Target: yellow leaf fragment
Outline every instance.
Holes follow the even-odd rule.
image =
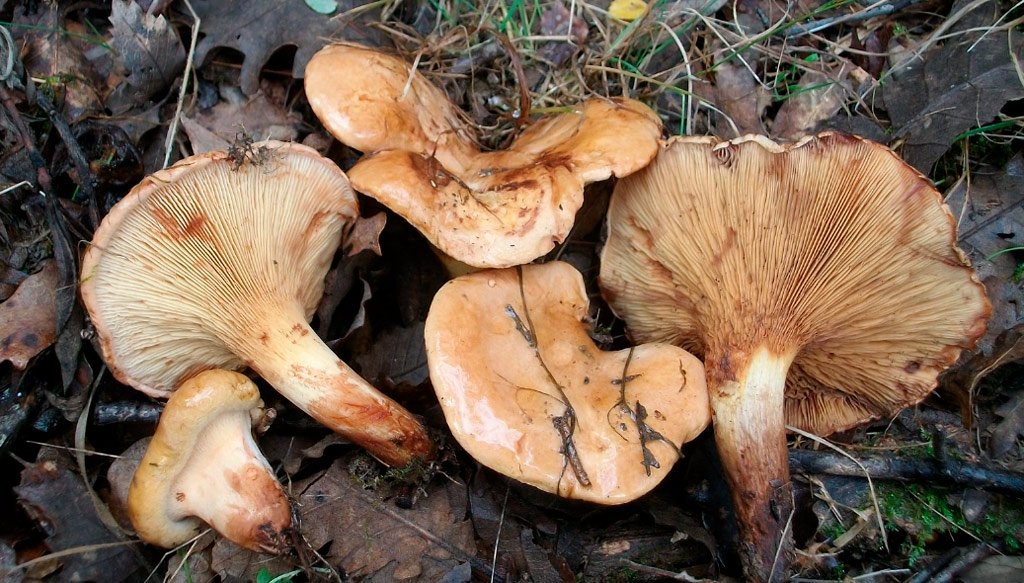
[[[613,0],[609,7],[609,14],[618,19],[629,22],[641,17],[647,11],[647,3],[642,0]]]

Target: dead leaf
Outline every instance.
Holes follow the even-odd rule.
[[[556,66],[563,64],[577,50],[578,46],[585,43],[590,32],[586,21],[579,17],[570,14],[563,1],[559,0],[544,8],[541,15],[541,34],[545,36],[566,36],[573,42],[557,41],[551,41],[545,44],[543,50],[544,56]]]
[[[295,492],[301,492],[298,503],[304,535],[315,549],[332,542],[327,557],[330,563],[338,566],[351,576],[365,576],[379,572],[389,566],[409,576],[407,580],[429,582],[438,580],[469,556],[476,556],[471,523],[464,516],[464,508],[453,502],[459,498],[457,490],[463,487],[446,480],[427,487],[427,496],[421,496],[413,509],[402,509],[389,502],[376,499],[374,492],[366,490],[351,477],[344,462],[338,460],[325,472],[295,486]],[[453,557],[453,550],[462,557]]]
[[[1011,48],[1018,61],[1024,60],[1024,41],[1018,33],[1009,46],[1006,29],[993,28],[1000,11],[994,1],[974,10],[952,27],[951,37],[943,44],[925,51],[919,58],[911,57],[894,67],[892,74],[882,84],[882,98],[895,130],[893,137],[904,141],[902,153],[904,159],[924,174],[928,174],[936,160],[952,146],[956,137],[970,128],[986,124],[993,120],[1007,102],[1024,97],[1024,89],[1009,51]],[[983,31],[986,37],[977,42]]]
[[[111,23],[111,44],[116,51],[126,74],[123,80],[107,100],[108,107],[120,114],[139,104],[144,104],[159,92],[170,86],[184,67],[186,54],[175,30],[164,16],[155,16],[146,12],[133,0],[113,0],[109,19]]]
[[[995,413],[1003,419],[993,425],[990,430],[991,434],[990,451],[994,459],[999,459],[1008,454],[1016,446],[1018,437],[1024,436],[1024,393],[1017,393],[1014,397],[996,409]]]
[[[284,556],[272,556],[254,552],[239,546],[218,536],[216,541],[212,546],[210,562],[210,569],[219,575],[222,581],[229,581],[238,583],[256,581],[259,570],[266,569],[268,573],[279,574],[293,570],[296,566],[294,560]]]
[[[193,154],[199,154],[214,151],[227,151],[231,145],[230,141],[216,134],[205,127],[200,123],[190,118],[182,116],[181,121],[182,126],[188,136],[192,149]]]
[[[941,393],[951,397],[959,403],[965,427],[972,428],[974,414],[973,407],[977,387],[981,380],[1000,367],[1009,363],[1024,360],[1024,324],[1019,324],[1013,328],[1006,330],[997,337],[992,348],[988,351],[975,353],[971,359],[941,377]],[[998,448],[1005,454],[1004,445],[1008,448],[1012,443],[1006,444],[1005,441],[1000,443]]]
[[[37,12],[25,14],[25,6],[33,6],[29,3],[15,8],[14,17],[16,38],[26,45],[23,60],[26,71],[33,77],[40,80],[39,88],[54,96],[54,100],[69,123],[75,123],[89,113],[101,109],[102,98],[95,88],[103,88],[104,84],[83,54],[83,49],[75,42],[74,37],[101,40],[80,24],[64,20],[56,4],[36,3]]]
[[[285,110],[284,106],[270,99],[263,91],[249,98],[239,97],[238,101],[221,101],[208,110],[192,116],[186,130],[192,140],[195,126],[200,126],[229,144],[235,140],[236,135],[242,132],[258,140],[271,139],[283,141],[294,141],[298,136],[297,127],[303,122],[297,112]],[[199,144],[193,143],[193,147],[196,152],[207,151],[200,148],[220,145],[204,134],[205,140]]]
[[[130,533],[133,529],[128,516],[127,503],[129,488],[135,472],[141,461],[152,438],[146,437],[134,443],[112,462],[106,474],[107,480],[110,486],[110,492],[107,503],[112,515],[122,528],[126,528]]]
[[[332,40],[348,40],[371,46],[379,46],[383,40],[377,29],[368,24],[380,15],[374,11],[365,11],[354,17],[332,17],[319,14],[301,2],[281,2],[277,0],[253,0],[241,3],[218,0],[193,0],[191,4],[201,20],[204,37],[196,47],[195,62],[201,65],[213,49],[224,47],[236,50],[244,55],[239,81],[242,91],[249,96],[259,89],[259,74],[265,63],[280,47],[291,46],[297,47],[291,72],[295,79],[303,78],[306,65],[314,53]],[[354,0],[340,0],[337,13],[343,15],[359,4]]]
[[[376,256],[381,256],[379,238],[386,224],[386,213],[381,211],[368,218],[358,217],[345,237],[342,248],[346,250],[346,256],[351,257],[365,250],[371,250]]]
[[[768,102],[766,93],[751,73],[738,59],[734,59],[720,63],[714,70],[714,104],[722,113],[716,113],[715,132],[720,138],[729,139],[747,134],[757,134],[762,135],[767,133],[761,117]],[[722,121],[723,116],[728,119]]]
[[[986,287],[993,310],[985,336],[978,343],[977,352],[990,353],[995,338],[1004,331],[1024,322],[1024,287],[1015,274],[1024,254],[1006,251],[1024,245],[1024,190],[1020,186],[1024,181],[1024,156],[1018,153],[1001,169],[983,167],[974,171],[968,180],[962,181],[946,195],[946,201],[958,223],[959,245],[967,252],[973,266]]]
[[[795,140],[810,133],[814,133],[819,124],[830,119],[851,99],[866,92],[871,86],[871,78],[866,72],[849,61],[841,59],[838,69],[826,73],[815,71],[805,72],[790,97],[783,103],[775,117],[772,127],[772,137],[786,140]]]
[[[11,297],[0,305],[0,362],[9,361],[17,368],[23,370],[31,359],[51,345],[57,339],[56,289],[59,277],[59,272],[55,261],[49,260],[39,272],[28,277]]]
[[[17,568],[17,559],[15,551],[5,543],[0,542],[0,583],[20,583],[25,579],[25,574],[24,570]]]
[[[373,340],[368,351],[355,357],[355,361],[363,377],[376,386],[390,388],[405,384],[415,387],[422,385],[428,379],[428,375],[423,332],[425,327],[422,320],[408,327],[396,327],[388,330]]]
[[[965,583],[1017,583],[1024,580],[1024,556],[1009,556],[996,554],[985,558],[958,575],[957,579]]]
[[[855,31],[851,36],[851,48],[858,52],[854,53],[851,58],[856,65],[867,72],[872,77],[878,80],[886,64],[885,54],[893,34],[893,25],[890,21],[868,31],[865,39],[861,40],[859,32]]]
[[[216,580],[218,576],[212,569],[212,547],[216,537],[211,530],[206,532],[194,545],[190,545],[187,554],[175,553],[168,559],[166,583],[211,583]],[[223,578],[222,581],[228,581],[232,578]]]
[[[57,462],[47,460],[28,465],[21,473],[21,483],[14,488],[20,504],[47,534],[46,543],[53,552],[91,545],[118,542],[117,538],[108,531],[97,516],[91,499],[80,476]],[[136,554],[127,545],[93,549],[87,552],[73,554],[59,558],[63,566],[50,580],[56,582],[101,581],[116,583],[131,578],[140,566]]]

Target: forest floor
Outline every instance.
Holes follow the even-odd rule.
[[[337,259],[327,283],[334,306],[315,321],[317,333],[365,378],[422,418],[441,443],[441,458],[429,468],[387,469],[261,385],[266,403],[279,413],[259,444],[296,504],[300,520],[292,550],[275,557],[247,551],[210,533],[169,552],[139,543],[125,517],[124,492],[132,472],[128,448],[153,433],[162,404],[115,381],[104,364],[77,291],[80,256],[106,212],[145,176],[193,153],[227,148],[247,138],[295,141],[312,146],[347,170],[360,156],[328,135],[306,102],[302,76],[310,56],[333,39],[382,46],[410,61],[468,115],[487,148],[502,148],[532,119],[596,96],[631,96],[658,112],[666,135],[765,136],[783,142],[827,130],[856,134],[890,146],[940,190],[958,223],[961,245],[986,286],[994,310],[985,337],[940,379],[937,391],[917,407],[819,441],[799,435],[789,438],[796,505],[794,581],[1012,582],[1024,580],[1024,136],[1024,3],[926,0],[657,0],[610,3],[606,0],[384,0],[356,6],[349,0],[170,0],[55,3],[0,1],[0,517],[0,581],[292,581],[731,581],[739,577],[735,528],[711,430],[685,448],[685,456],[655,491],[628,505],[605,507],[556,499],[478,465],[453,441],[429,384],[423,341],[424,318],[447,273],[424,239],[402,219],[366,197],[360,200],[364,217],[387,212],[379,249]],[[570,237],[547,257],[569,261],[583,273],[603,347],[626,347],[625,327],[604,303],[597,288],[598,256],[611,181],[591,185]]]

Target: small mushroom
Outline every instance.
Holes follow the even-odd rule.
[[[426,351],[431,380],[454,438],[478,461],[499,472],[559,496],[609,504],[625,503],[642,495],[661,482],[679,456],[679,447],[697,436],[711,421],[703,365],[690,353],[668,344],[648,344],[616,352],[599,351],[587,333],[588,302],[582,276],[568,263],[551,263],[477,272],[451,280],[436,293],[425,324]]]
[[[191,157],[146,178],[109,212],[98,229],[82,263],[81,295],[97,333],[104,358],[118,379],[156,397],[167,397],[179,383],[202,370],[252,368],[287,398],[323,424],[359,444],[386,464],[402,466],[414,457],[431,458],[434,448],[423,427],[411,414],[368,384],[335,355],[308,325],[324,290],[324,278],[344,233],[358,214],[356,199],[343,172],[312,149],[294,144],[268,142],[254,145],[243,158],[219,151]]]
[[[656,153],[662,123],[644,104],[628,99],[591,99],[560,114],[547,116],[531,124],[506,150],[481,152],[475,130],[464,121],[464,115],[440,91],[399,58],[359,46],[340,44],[321,49],[306,66],[305,89],[312,109],[336,138],[367,155],[348,172],[354,187],[385,204],[421,231],[430,242],[460,262],[479,267],[504,267],[527,263],[547,252],[567,236],[583,200],[583,185],[614,176],[625,176],[647,165]]]
[[[234,543],[252,550],[276,553],[286,544],[284,533],[291,525],[291,506],[275,475],[253,439],[252,428],[263,420],[264,410],[257,387],[243,374],[222,370],[207,370],[189,379],[168,399],[155,433],[133,477],[128,495],[129,516],[139,536],[148,543],[167,548],[178,546],[200,533],[203,521]]]
[[[609,236],[602,255],[600,283],[604,296],[637,342],[672,342],[705,357],[716,440],[730,486],[741,538],[740,554],[749,581],[778,581],[785,577],[793,542],[786,529],[793,508],[786,448],[786,424],[823,435],[892,414],[923,399],[934,389],[937,375],[982,336],[990,310],[985,291],[956,244],[956,222],[931,183],[883,146],[855,137],[828,132],[785,147],[758,136],[723,143],[707,136],[671,139],[650,167],[616,184],[608,215]]]

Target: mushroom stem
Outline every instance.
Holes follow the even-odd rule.
[[[786,530],[793,508],[785,431],[784,404],[786,375],[795,353],[778,355],[762,345],[749,352],[729,348],[717,354],[709,353],[706,363],[717,446],[731,492],[740,538],[739,548],[745,576],[748,580],[772,583],[782,580],[791,559],[792,538]]]
[[[252,437],[250,416],[240,413],[220,416],[208,424],[200,434],[190,461],[178,475],[187,477],[173,484],[168,511],[170,518],[178,521],[197,517],[236,543],[251,549],[272,553],[278,552],[285,544],[281,533],[291,525],[291,509],[273,471],[267,463]],[[224,436],[239,436],[227,440]]]
[[[298,307],[291,313],[283,312],[281,318],[261,325],[263,333],[255,335],[255,343],[237,352],[254,370],[290,401],[321,423],[366,449],[370,454],[389,466],[404,466],[414,458],[429,459],[433,457],[434,447],[423,426],[405,409],[378,391],[346,365],[310,328]]]

